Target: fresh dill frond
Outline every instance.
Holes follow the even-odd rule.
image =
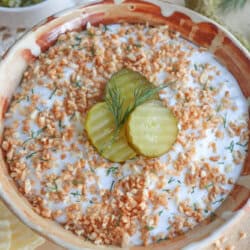
[[[120,92],[116,86],[108,87],[107,90],[107,94],[105,100],[107,104],[108,108],[112,114],[114,118],[115,124],[115,131],[120,129],[125,123],[130,114],[139,106],[149,100],[156,94],[161,90],[170,86],[170,84],[174,83],[177,81],[172,81],[157,87],[155,87],[142,85],[138,87],[134,90],[134,101],[135,102],[130,105],[122,112],[123,105],[125,100],[121,96]]]
[[[103,150],[100,150],[101,152],[106,148],[113,144],[116,140],[122,127],[126,122],[130,114],[139,106],[149,100],[156,94],[161,90],[170,86],[170,84],[174,83],[177,81],[172,81],[157,87],[156,87],[149,85],[142,85],[136,88],[133,93],[134,97],[134,102],[123,110],[125,105],[125,99],[122,97],[120,92],[116,85],[110,86],[107,87],[105,101],[107,105],[107,107],[112,114],[114,118],[115,127],[113,133],[112,139],[107,143],[103,146]]]
[[[118,89],[116,86],[112,86],[114,87],[108,87],[107,90],[107,97],[105,98],[108,108],[113,115],[115,123],[116,129],[118,129],[122,124],[123,120],[122,111],[121,113],[122,107],[124,102]]]

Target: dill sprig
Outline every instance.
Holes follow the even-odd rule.
[[[124,101],[121,96],[119,91],[116,86],[112,86],[114,87],[108,87],[107,90],[107,96],[109,96],[105,98],[108,108],[113,115],[116,129],[120,128],[120,127],[123,123],[124,117],[121,111]]]
[[[170,84],[174,83],[177,81],[172,81],[157,87],[147,86],[143,85],[138,87],[134,90],[134,103],[126,108],[124,112],[121,112],[122,109],[125,101],[122,96],[120,92],[116,86],[108,86],[105,100],[107,104],[108,108],[112,114],[114,118],[115,124],[115,130],[114,134],[117,135],[120,129],[125,123],[131,113],[139,106],[149,100],[156,94],[161,90],[170,86]]]

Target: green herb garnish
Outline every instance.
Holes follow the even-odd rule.
[[[171,177],[168,182],[168,184],[169,184],[175,181],[176,180],[172,177]]]
[[[146,226],[145,228],[149,231],[155,230],[154,229],[154,227],[152,226]]]
[[[163,212],[163,210],[162,210],[158,212],[158,215],[161,216]]]
[[[76,112],[74,112],[70,117],[69,119],[70,121],[73,120],[76,114]]]
[[[231,154],[232,153],[234,149],[234,144],[235,146],[234,141],[231,141],[230,145],[224,149],[229,150],[230,150]]]
[[[36,151],[35,151],[29,154],[24,158],[29,159],[36,155],[38,153],[42,151],[40,150]]]
[[[75,197],[77,196],[81,196],[82,194],[78,191],[74,192],[71,192],[70,194]]]
[[[222,118],[223,120],[223,127],[226,128],[227,118],[227,114]]]
[[[103,25],[103,32],[105,32],[109,31],[109,29],[107,25]]]
[[[22,145],[24,146],[26,143],[37,138],[43,131],[44,133],[44,130],[48,127],[46,126],[34,132],[33,130],[31,133],[31,137],[25,140]]]
[[[213,204],[220,203],[224,201],[224,198],[221,198],[217,200],[212,203]]]
[[[55,87],[51,94],[50,93],[49,99],[51,100],[56,93],[56,92],[58,89],[58,87]]]
[[[83,87],[82,86],[81,83],[77,81],[76,83],[75,81],[75,86],[79,88]]]
[[[194,202],[193,207],[194,209],[192,210],[197,211],[197,204],[195,203]]]
[[[134,91],[134,103],[127,108],[124,112],[121,112],[123,106],[124,100],[116,86],[114,86],[110,87],[108,84],[107,93],[107,94],[105,98],[108,108],[112,114],[114,118],[115,124],[115,128],[114,133],[113,142],[119,133],[120,130],[127,120],[129,116],[135,109],[137,107],[149,100],[162,89],[169,87],[169,85],[176,82],[175,80],[164,85],[158,86],[160,87],[145,86],[145,85],[137,87]]]
[[[118,167],[113,166],[111,167],[107,170],[107,171],[106,175],[109,176],[112,172],[112,174],[116,174],[115,173],[118,169]]]
[[[110,192],[112,192],[114,184],[115,184],[115,181],[112,181],[110,189]]]
[[[95,170],[91,167],[90,166],[90,171],[93,173],[95,173]]]
[[[61,130],[65,128],[65,125],[62,124],[62,120],[59,120],[58,123],[59,129]]]
[[[56,183],[56,179],[52,181],[54,182],[52,184],[54,185],[51,187],[47,187],[48,192],[57,192],[58,191],[58,187]]]
[[[248,141],[244,144],[239,143],[241,142],[238,142],[235,144],[241,147],[246,147],[248,145]]]
[[[205,189],[209,189],[210,187],[214,187],[212,186],[215,184],[211,183],[205,186]]]
[[[163,189],[163,191],[168,192],[170,192],[170,189]]]

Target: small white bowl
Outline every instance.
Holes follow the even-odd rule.
[[[33,26],[40,21],[49,16],[57,12],[75,5],[75,1],[73,0],[46,0],[42,2],[37,4],[25,7],[10,8],[4,7],[0,7],[0,25],[2,26],[6,26],[12,28],[28,28]]]

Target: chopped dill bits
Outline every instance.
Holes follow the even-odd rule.
[[[158,212],[158,215],[161,216],[163,212],[163,210],[162,210]]]
[[[109,29],[107,25],[103,25],[103,32],[105,32],[109,31]]]
[[[220,105],[218,105],[216,109],[216,113],[217,112],[221,111],[222,106]]]
[[[170,184],[176,180],[172,177],[171,176],[168,182],[168,184]]]
[[[62,120],[59,120],[58,123],[59,129],[61,130],[65,128],[67,126],[63,125]]]
[[[58,187],[56,183],[56,179],[55,181],[54,179],[52,185],[47,186],[47,192],[58,192]]]
[[[197,204],[195,203],[193,203],[193,210],[196,211],[197,211]]]
[[[70,194],[75,197],[77,196],[81,196],[82,194],[78,191],[74,191],[76,192],[71,192]]]
[[[89,167],[91,172],[94,173],[95,173],[95,169],[94,169],[91,167]]]
[[[54,95],[55,95],[57,90],[58,90],[58,89],[57,85],[51,93],[49,97],[49,99],[52,99]]]
[[[224,201],[224,198],[221,198],[217,200],[212,203],[213,204],[220,203]]]
[[[225,147],[225,149],[230,151],[232,153],[234,151],[234,147],[235,145],[233,139],[228,147]]]
[[[226,115],[222,117],[223,121],[223,127],[226,128],[227,120],[227,113]]]
[[[215,184],[211,183],[207,185],[206,184],[205,189],[208,189],[214,186],[214,185]]]
[[[149,231],[155,230],[154,229],[154,227],[152,226],[146,226],[145,228]]]
[[[75,117],[76,116],[76,112],[75,112],[70,116],[69,121],[72,121]]]
[[[39,151],[35,151],[29,154],[24,158],[29,159],[41,152],[41,150],[37,150]]]
[[[164,192],[170,192],[172,190],[168,189],[163,189]]]
[[[248,140],[247,142],[243,144],[239,142],[238,142],[235,144],[241,147],[247,147],[248,143]]]
[[[47,126],[44,127],[36,131],[31,131],[31,137],[25,140],[22,145],[24,146],[26,143],[37,138],[46,130]]]
[[[112,181],[110,188],[110,192],[112,192],[115,182],[116,181]]]
[[[111,173],[113,175],[117,172],[118,168],[118,167],[113,166],[111,167],[107,170],[106,174],[108,177]]]

